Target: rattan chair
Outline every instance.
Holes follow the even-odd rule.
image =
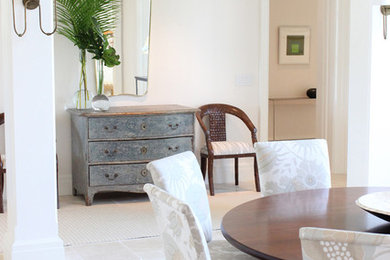
[[[239,158],[248,157],[254,157],[254,172],[256,191],[259,192],[260,190],[259,178],[255,152],[253,146],[257,141],[256,133],[257,129],[246,114],[240,108],[225,104],[206,104],[208,105],[201,106],[196,114],[197,119],[206,137],[206,146],[202,148],[200,153],[201,159],[201,169],[203,174],[203,178],[205,178],[207,167],[208,173],[210,195],[214,196],[213,171],[213,165],[214,159],[219,159],[234,158],[235,162],[235,185],[239,185]],[[226,134],[226,113],[237,117],[243,121],[248,128],[251,134],[252,143],[227,141]],[[203,120],[204,118],[208,119],[208,128]]]

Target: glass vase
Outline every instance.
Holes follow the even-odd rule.
[[[108,110],[110,106],[110,102],[107,96],[103,94],[104,74],[103,65],[104,67],[103,60],[98,60],[97,63],[97,72],[98,76],[97,87],[97,94],[92,100],[92,107],[94,110],[101,111],[106,111]]]
[[[80,77],[79,86],[79,90],[74,94],[73,101],[77,109],[87,109],[91,108],[91,95],[87,87],[87,83],[86,62],[86,50],[80,50],[80,54],[79,58],[81,65]]]
[[[73,103],[75,108],[80,109],[90,109],[91,107],[92,96],[91,92],[88,91],[88,89],[81,89],[77,91],[76,91],[73,96]]]

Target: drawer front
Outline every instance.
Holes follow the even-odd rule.
[[[146,164],[128,164],[124,165],[109,165],[91,166],[89,167],[90,181],[90,186],[100,186],[121,185],[140,184],[149,183],[153,183],[150,172],[146,168]]]
[[[156,137],[163,136],[192,135],[194,132],[194,116],[191,112],[187,114],[170,114],[160,115],[138,116],[122,116],[106,118],[89,118],[89,139],[112,139],[133,138]]]
[[[192,137],[182,137],[178,138],[157,139],[149,140],[120,141],[104,142],[89,142],[89,163],[108,162],[138,161],[147,161],[161,158],[186,151],[192,150]]]

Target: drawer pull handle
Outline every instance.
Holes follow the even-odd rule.
[[[180,147],[179,146],[171,147],[172,146],[168,147],[168,150],[174,152],[178,151]]]
[[[108,126],[104,126],[104,128],[106,131],[111,132],[112,132],[112,130],[110,131],[110,127]],[[117,126],[113,126],[112,129],[114,130],[118,129],[117,128]]]
[[[106,149],[104,152],[107,156],[111,157],[115,155],[117,152],[117,150],[116,149],[111,152],[110,151]]]
[[[147,170],[145,169],[143,169],[140,174],[144,177],[148,176],[147,175]]]
[[[173,130],[176,130],[179,126],[179,124],[177,123],[175,124],[171,124],[167,125]]]
[[[141,153],[144,154],[148,153],[147,152],[147,147],[142,147],[141,149]]]
[[[141,129],[144,130],[148,129],[147,128],[147,125],[144,123],[141,124]]]
[[[119,175],[116,173],[111,177],[110,176],[110,175],[106,173],[105,176],[108,180],[112,181],[116,179]]]

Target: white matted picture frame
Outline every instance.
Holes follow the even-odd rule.
[[[280,26],[279,29],[279,64],[310,64],[310,28],[305,26],[296,27],[284,26]]]

